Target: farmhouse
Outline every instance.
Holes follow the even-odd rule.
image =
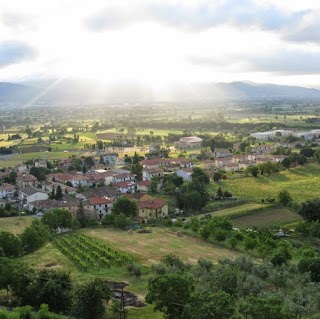
[[[95,196],[97,197],[90,197],[88,200],[87,210],[93,210],[97,212],[100,219],[107,214],[111,214],[111,212],[113,204],[113,199],[111,198],[105,197],[101,196],[103,197]]]
[[[168,207],[167,203],[163,199],[157,198],[151,198],[148,200],[141,200],[137,202],[138,208],[139,209],[138,216],[142,218],[144,222],[148,222],[149,220],[161,218],[168,216]]]
[[[17,185],[20,187],[18,188],[34,187],[36,186],[37,178],[35,176],[28,174],[23,174],[23,175],[17,178]]]
[[[179,141],[177,142],[175,142],[175,147],[179,149],[185,149],[198,148],[202,146],[202,139],[198,137],[194,136],[189,136],[191,137],[181,137]]]
[[[20,190],[19,193],[19,199],[21,202],[25,202],[29,207],[30,210],[30,205],[32,205],[32,203],[39,201],[47,200],[48,198],[48,194],[40,189],[30,187],[26,187],[26,188]]]

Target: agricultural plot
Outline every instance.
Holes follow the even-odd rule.
[[[189,236],[178,237],[176,232],[165,228],[152,228],[152,233],[128,233],[120,230],[112,229],[97,229],[93,230],[87,229],[82,230],[81,232],[91,237],[97,238],[105,241],[114,249],[127,252],[135,258],[135,260],[141,264],[148,266],[159,262],[164,255],[171,253],[178,255],[184,261],[192,263],[196,263],[200,257],[216,261],[222,258],[229,258],[234,259],[240,254],[233,250],[209,243],[201,239],[195,237]]]
[[[34,217],[28,216],[24,216],[20,218],[18,217],[6,217],[0,218],[0,231],[5,231],[10,232],[16,235],[22,233],[26,227],[30,226],[32,222],[34,219]]]
[[[296,213],[291,211],[287,208],[283,207],[274,207],[259,211],[254,214],[236,217],[231,220],[233,226],[238,227],[255,227],[259,228],[266,227],[275,227],[294,222],[301,220],[301,217]]]
[[[110,268],[112,264],[113,265],[121,266],[133,262],[132,258],[128,254],[119,252],[119,251],[112,249],[108,246],[100,241],[96,239],[85,236],[81,234],[74,234],[70,235],[64,235],[54,241],[58,249],[69,258],[82,270],[87,271],[90,266],[96,269],[106,267]]]
[[[304,166],[290,169],[268,176],[248,177],[227,180],[219,182],[219,186],[223,189],[230,191],[234,196],[256,202],[261,202],[262,199],[271,198],[276,198],[278,193],[285,188],[290,193],[294,201],[301,202],[306,200],[320,197],[320,190],[319,186],[320,180],[320,164],[311,164]]]

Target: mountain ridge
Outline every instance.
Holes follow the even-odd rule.
[[[244,82],[240,81],[228,83],[224,82],[214,83],[196,83],[185,85],[175,85],[165,93],[146,86],[141,85],[136,82],[118,83],[111,86],[98,85],[92,82],[66,79],[61,81],[43,82],[43,86],[39,80],[39,86],[32,85],[24,83],[0,82],[0,104],[3,105],[7,104],[17,106],[28,105],[71,104],[128,103],[138,102],[175,101],[180,102],[187,101],[239,99],[260,99],[283,98],[302,99],[307,98],[316,99],[320,99],[320,90],[313,88],[307,88],[298,86],[282,85],[264,83]]]

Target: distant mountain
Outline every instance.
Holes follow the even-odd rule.
[[[31,86],[25,85],[6,82],[0,82],[0,105],[3,104],[15,104],[13,105],[19,104],[17,105],[22,104],[30,100],[37,95],[38,91],[38,89]]]
[[[185,85],[176,85],[163,91],[144,86],[136,82],[118,83],[106,86],[97,84],[89,81],[65,80],[51,80],[37,81],[19,84],[3,82],[0,82],[0,105],[4,106],[8,105],[17,106],[47,105],[52,104],[62,105],[83,104],[122,103],[150,102],[163,101],[190,101],[234,99],[253,99],[290,98],[294,99],[315,98],[320,98],[320,90],[295,86],[250,83],[244,82],[220,83],[197,83]]]

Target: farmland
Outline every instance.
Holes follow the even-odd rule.
[[[127,252],[133,256],[135,260],[141,264],[150,266],[155,263],[158,263],[163,255],[171,253],[179,255],[183,260],[191,263],[195,263],[201,257],[216,261],[221,258],[234,258],[239,254],[232,250],[224,248],[220,246],[214,245],[197,238],[189,236],[178,237],[176,232],[163,228],[153,228],[151,233],[136,233],[130,234],[119,230],[111,229],[107,229],[81,230],[85,234],[106,241],[112,248]]]
[[[301,167],[291,168],[276,174],[270,175],[259,176],[255,178],[251,177],[247,177],[231,179],[226,180],[219,183],[220,187],[231,192],[234,196],[256,202],[261,202],[262,199],[271,198],[276,198],[278,193],[282,190],[285,189],[289,191],[295,201],[300,202],[309,199],[320,197],[320,190],[319,186],[320,180],[320,164],[311,164]]]
[[[28,216],[24,216],[20,218],[18,217],[12,217],[0,218],[0,231],[5,231],[10,232],[16,235],[22,233],[25,228],[31,225],[31,224],[34,219],[34,217]]]

